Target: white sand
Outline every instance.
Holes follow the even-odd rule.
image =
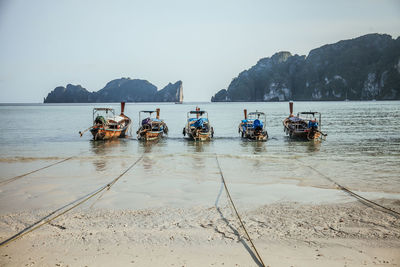
[[[245,239],[239,238],[235,231],[241,232],[238,223],[224,197],[220,201],[220,214],[215,207],[167,208],[159,208],[132,210],[89,209],[87,205],[62,217],[22,238],[0,248],[0,266],[203,266],[257,266],[246,247],[250,245]],[[250,234],[267,266],[393,266],[400,265],[400,219],[357,202],[337,204],[304,204],[289,202],[282,204],[272,204],[239,210]],[[0,239],[4,240],[47,214],[43,209],[33,211],[4,214],[0,216]],[[380,200],[379,202],[400,212],[400,200]]]

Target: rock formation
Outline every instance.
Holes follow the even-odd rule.
[[[174,84],[169,83],[166,87],[158,91],[156,86],[145,80],[125,78],[117,79],[108,82],[104,88],[96,92],[90,92],[81,86],[68,84],[67,87],[58,87],[51,91],[44,100],[44,103],[82,103],[105,102],[119,102],[123,101],[128,102],[179,102],[179,94],[182,89],[182,82],[179,81]]]
[[[218,92],[211,98],[211,102],[226,101],[275,101],[298,100],[373,100],[385,100],[400,99],[400,37],[395,40],[389,35],[381,34],[369,34],[354,39],[341,41],[337,43],[323,46],[313,50],[307,56],[292,55],[288,52],[280,52],[275,54],[270,58],[264,58],[259,60],[256,65],[240,73],[230,84],[227,90],[223,89]]]
[[[89,102],[89,97],[91,93],[81,86],[79,85],[73,85],[69,84],[65,87],[57,87],[50,93],[48,95],[44,100],[44,103],[82,103]]]
[[[156,93],[155,98],[155,102],[179,102],[180,100],[180,94],[183,89],[182,82],[183,81],[179,81],[174,84],[170,83],[161,90],[157,92]]]

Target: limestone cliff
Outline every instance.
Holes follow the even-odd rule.
[[[353,39],[341,41],[337,43],[323,46],[310,51],[309,56],[292,55],[288,52],[280,52],[275,54],[270,58],[264,58],[259,60],[256,65],[240,73],[230,84],[227,90],[221,90],[212,97],[211,101],[215,102],[222,101],[275,101],[298,100],[369,100],[374,99],[379,100],[400,99],[400,37],[395,40],[390,36],[383,34],[370,34]]]

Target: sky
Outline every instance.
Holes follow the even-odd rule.
[[[91,92],[102,89],[109,81],[123,77],[147,80],[161,89],[170,82],[183,81],[184,101],[210,101],[211,96],[221,89],[227,88],[232,80],[242,71],[256,64],[259,59],[271,56],[278,51],[288,51],[293,54],[306,55],[313,49],[323,45],[372,33],[385,33],[397,38],[400,34],[400,0],[337,0],[333,1],[311,0],[298,1],[208,0],[129,1],[117,0],[112,1],[92,0],[0,0],[0,103],[40,103],[54,87],[78,83]]]

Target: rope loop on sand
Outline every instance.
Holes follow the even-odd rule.
[[[64,162],[69,160],[75,157],[70,157],[65,159],[64,159],[60,161],[56,162],[41,168],[35,170],[21,175],[10,178],[0,182],[0,186],[3,186],[9,183],[24,177],[26,176],[42,170],[53,166]]]
[[[249,241],[259,261],[263,267],[265,267],[265,265],[253,242],[241,218],[233,201],[229,191],[225,180],[223,174],[218,158],[217,154],[215,155],[217,163],[217,164],[221,178],[222,181],[229,200],[239,221],[241,226],[243,229],[245,233],[247,238]],[[216,204],[218,203],[216,200]]]
[[[0,247],[4,246],[11,242],[16,240],[33,231],[47,224],[66,213],[75,208],[86,202],[90,199],[102,192],[106,189],[108,190],[123,176],[139,162],[144,156],[143,154],[122,173],[117,177],[110,182],[105,185],[86,195],[70,203],[65,205],[62,207],[57,209],[38,221],[27,227],[18,233],[5,240],[0,243]],[[51,216],[64,209],[65,210],[58,214],[52,217]],[[72,206],[68,208],[68,206]]]
[[[311,169],[325,178],[329,181],[333,183],[336,187],[345,192],[351,196],[359,200],[359,201],[363,201],[369,204],[371,204],[382,209],[387,212],[396,217],[400,217],[400,213],[396,211],[381,205],[358,194],[343,186],[338,183],[331,178],[319,171],[313,167],[306,164],[296,158],[297,161],[299,162],[303,165]]]

